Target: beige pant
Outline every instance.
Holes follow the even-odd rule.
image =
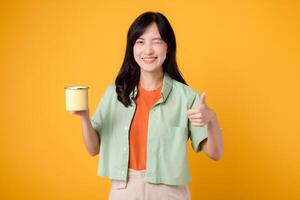
[[[112,180],[111,183],[111,188],[109,196],[109,200],[191,200],[189,188],[187,184],[183,185],[175,185],[155,184],[147,183],[145,180],[145,170],[138,170],[129,169],[129,176],[128,181]]]

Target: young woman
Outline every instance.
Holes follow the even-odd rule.
[[[133,22],[128,31],[126,52],[123,63],[114,84],[108,86],[92,118],[89,118],[89,111],[78,111],[72,113],[80,116],[82,120],[84,142],[89,153],[94,156],[100,153],[98,175],[107,177],[112,180],[110,195],[110,200],[144,200],[176,199],[185,200],[190,199],[188,184],[191,180],[186,154],[187,139],[191,139],[192,148],[197,152],[203,150],[208,157],[215,160],[219,160],[223,153],[223,141],[221,132],[215,112],[206,105],[205,98],[205,93],[198,94],[195,90],[188,86],[179,71],[176,60],[176,42],[173,30],[168,20],[163,14],[155,12],[147,12],[142,14]]]

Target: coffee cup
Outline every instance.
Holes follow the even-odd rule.
[[[64,87],[65,91],[66,109],[68,111],[79,111],[88,110],[88,86],[83,86],[77,85],[79,86],[68,86]]]

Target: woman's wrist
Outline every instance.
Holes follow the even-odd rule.
[[[222,131],[222,130],[220,126],[219,125],[219,124],[216,113],[213,111],[213,116],[211,120],[208,125],[213,129],[216,130],[216,129],[220,131],[221,133]]]
[[[85,114],[85,115],[80,116],[81,120],[84,121],[90,121],[90,119],[89,114]]]

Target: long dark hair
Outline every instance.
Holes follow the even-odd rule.
[[[158,28],[160,34],[163,41],[167,43],[168,51],[165,60],[163,64],[163,73],[167,72],[171,78],[176,80],[182,83],[187,85],[178,68],[176,58],[176,41],[174,32],[169,22],[166,17],[162,14],[158,12],[146,12],[139,15],[131,25],[128,31],[127,36],[127,42],[125,56],[120,70],[116,78],[115,83],[116,87],[116,91],[118,95],[118,100],[127,108],[131,103],[129,95],[138,84],[140,77],[140,67],[136,62],[134,58],[133,51],[133,47],[136,41],[145,31],[148,25],[155,21]]]

